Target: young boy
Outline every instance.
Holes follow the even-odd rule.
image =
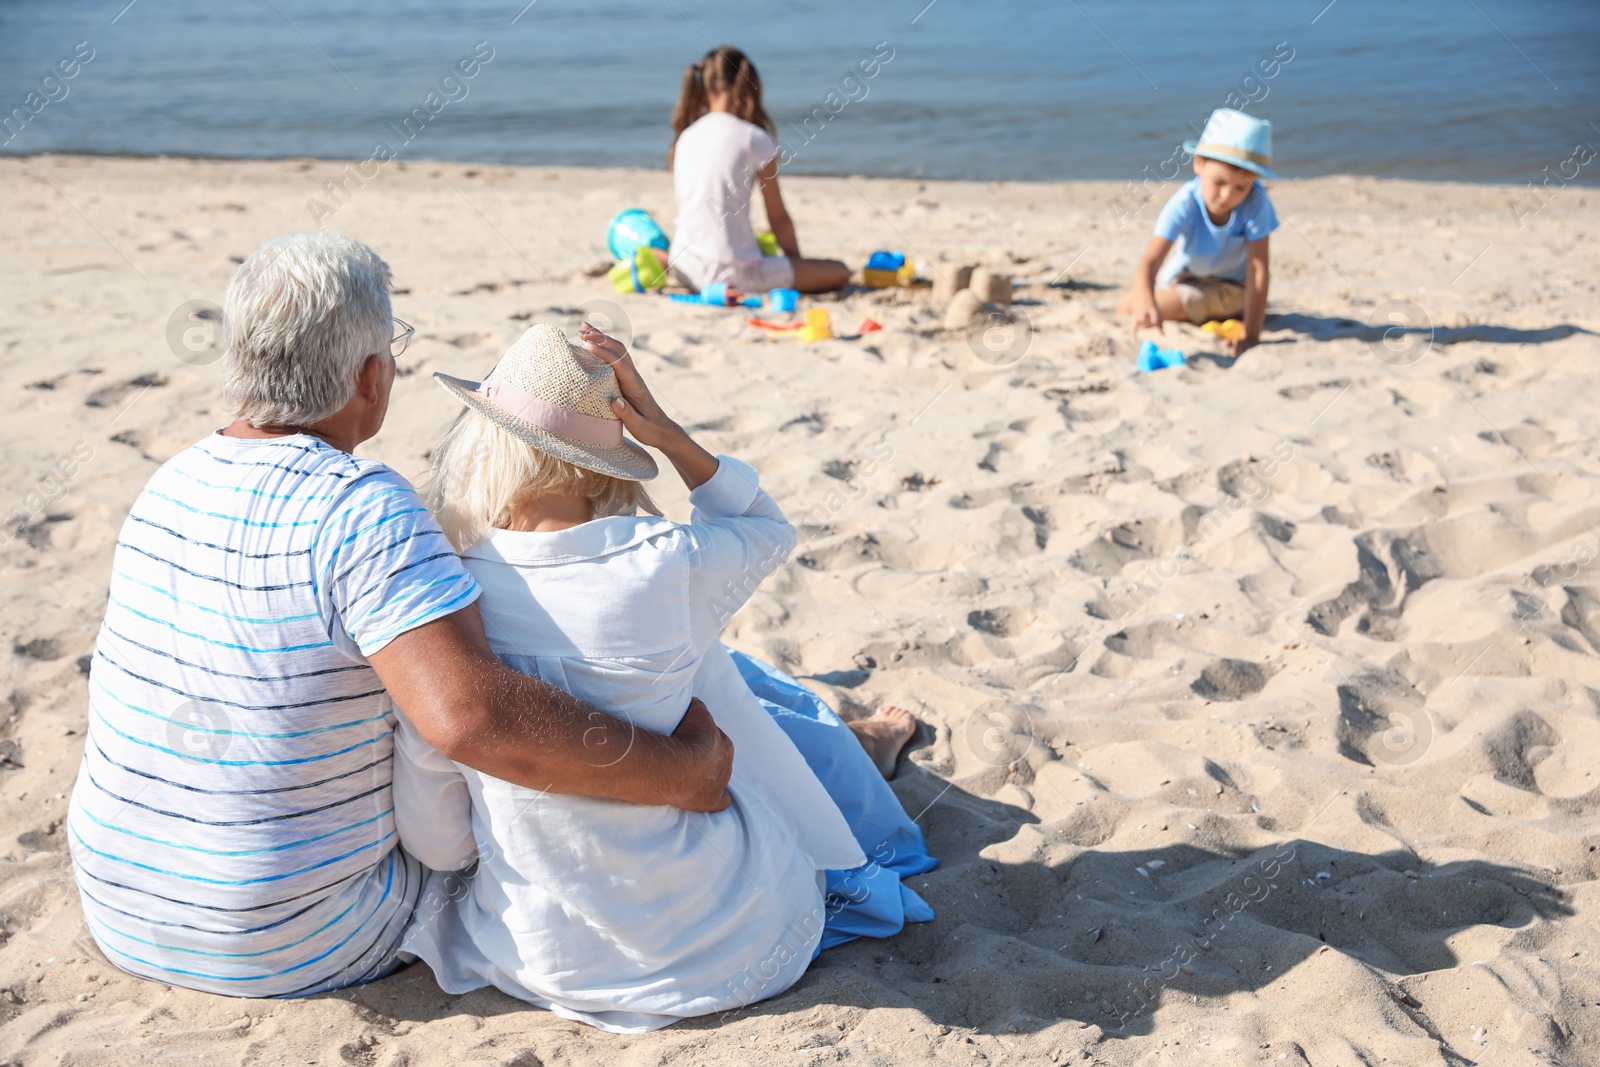
[[[1228,108],[1213,112],[1198,142],[1190,141],[1183,147],[1192,154],[1195,177],[1176,191],[1158,216],[1152,235],[1135,270],[1132,285],[1118,305],[1118,313],[1132,313],[1135,338],[1147,327],[1160,331],[1163,319],[1196,323],[1242,317],[1244,336],[1224,342],[1234,357],[1258,344],[1266,307],[1269,281],[1268,236],[1279,224],[1266,191],[1256,183],[1257,176],[1271,178],[1271,123]]]

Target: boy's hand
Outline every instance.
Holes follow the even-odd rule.
[[[1259,338],[1250,337],[1246,337],[1224,341],[1230,356],[1237,358],[1249,349],[1259,344]]]
[[[1155,288],[1158,271],[1173,246],[1173,241],[1153,234],[1149,239],[1133,274],[1131,285],[1116,311],[1132,314],[1131,332],[1135,341],[1141,340],[1141,331],[1152,330],[1159,336],[1164,335],[1163,316],[1158,303]],[[1181,320],[1182,314],[1173,316]]]
[[[1162,315],[1152,294],[1136,296],[1132,311],[1133,317],[1131,332],[1137,341],[1140,337],[1141,330],[1152,328],[1163,335]]]

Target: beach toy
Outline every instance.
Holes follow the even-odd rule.
[[[858,333],[863,334],[880,331],[883,329],[882,325],[869,317],[863,320],[857,331]]]
[[[831,321],[827,311],[822,308],[812,308],[807,311],[804,320],[800,322],[784,323],[773,322],[756,317],[751,317],[746,320],[748,325],[767,330],[794,340],[810,342],[833,338]],[[878,325],[872,322],[873,329],[881,329]],[[865,324],[860,332],[867,332]],[[871,323],[869,318],[866,323]]]
[[[778,256],[782,254],[777,238],[772,231],[768,230],[756,235],[757,244],[764,256]]]
[[[620,260],[630,260],[638,248],[645,247],[668,249],[670,243],[668,237],[652,217],[642,209],[634,208],[621,211],[609,224],[607,232],[607,245],[612,255]]]
[[[902,284],[900,280],[901,272],[910,266],[903,253],[879,250],[872,253],[863,269],[863,281],[869,288],[886,288]],[[914,268],[910,274],[914,277]]]
[[[803,321],[784,323],[774,322],[756,317],[751,317],[746,320],[748,325],[776,332],[789,332],[802,330],[806,326]]]
[[[1229,319],[1221,322],[1213,321],[1201,325],[1201,330],[1224,340],[1241,340],[1245,335],[1245,328],[1242,322],[1236,319]]]
[[[653,246],[642,246],[635,249],[633,255],[620,260],[607,273],[616,293],[642,293],[648,290],[663,288],[669,279],[667,269],[661,258],[656,255]]]
[[[799,332],[799,340],[806,342],[817,341],[833,337],[830,316],[824,308],[812,308],[807,311],[805,317],[805,325]]]
[[[804,322],[800,329],[783,331],[785,336],[804,342],[812,342],[832,338],[831,320],[827,311],[822,308],[811,308],[806,312]]]
[[[773,311],[791,312],[796,309],[800,293],[796,289],[779,288],[769,291],[770,304]]]
[[[744,297],[738,290],[730,288],[725,282],[715,282],[707,285],[697,294],[672,294],[671,299],[677,302],[702,304],[710,306],[727,307],[741,306],[755,308],[760,307],[762,302],[759,296]]]
[[[1183,366],[1185,362],[1185,354],[1179,349],[1159,349],[1152,340],[1146,339],[1141,344],[1138,355],[1137,364],[1139,372],[1148,372],[1171,367]]]
[[[800,332],[800,340],[805,341],[826,341],[834,335],[834,323],[827,315],[827,307],[814,307],[805,314],[805,325]]]

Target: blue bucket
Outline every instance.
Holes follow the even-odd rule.
[[[669,238],[648,212],[635,208],[622,211],[609,224],[607,235],[607,244],[612,256],[618,259],[631,261],[639,247],[651,247],[664,250],[669,248]]]

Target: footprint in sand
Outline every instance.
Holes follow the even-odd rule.
[[[158,464],[163,463],[194,442],[190,439],[178,437],[160,430],[145,428],[135,428],[112,435],[110,441],[136,449],[145,459]]]
[[[97,376],[104,373],[102,369],[91,367],[65,373],[52,378],[39,380],[29,383],[24,387],[31,390],[46,391],[53,391],[67,379],[76,374],[81,374],[91,376]]]
[[[87,406],[99,408],[119,408],[136,394],[148,388],[166,386],[170,380],[163,374],[150,372],[120,383],[103,387],[90,394],[84,401]]]
[[[999,607],[970,611],[967,617],[967,625],[980,632],[999,637],[1010,637],[1021,633],[1033,625],[1035,618],[1033,613],[1024,608],[1012,607]]]
[[[39,637],[24,641],[18,640],[14,645],[14,653],[31,659],[43,662],[55,661],[65,655],[66,651],[60,637]]]
[[[1274,673],[1269,665],[1239,659],[1225,658],[1205,667],[1199,676],[1191,685],[1192,690],[1204,699],[1222,701],[1241,701],[1260,692]]]

